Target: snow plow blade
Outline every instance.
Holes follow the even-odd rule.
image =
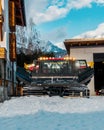
[[[40,84],[34,84],[34,87],[33,85],[28,87],[23,87],[23,93],[24,97],[26,95],[47,95],[51,97],[52,96],[61,96],[59,97],[68,96],[76,96],[85,97],[89,97],[90,95],[90,90],[84,85],[76,82],[72,83],[74,82],[70,83],[71,84],[67,83],[65,84],[56,83]]]

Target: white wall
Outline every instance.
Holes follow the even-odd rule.
[[[71,48],[70,51],[70,56],[75,57],[77,59],[86,59],[87,61],[88,62],[93,61],[93,53],[104,53],[104,47],[88,47],[86,48],[82,47],[78,48],[80,47],[76,48]]]
[[[104,47],[100,47],[96,46],[98,47],[82,47],[70,48],[70,55],[71,57],[75,57],[77,59],[86,59],[88,63],[89,62],[93,62],[93,53],[104,53]],[[91,95],[94,95],[95,94],[94,87],[94,77],[90,80],[92,81],[88,84],[88,88],[89,87],[91,91]]]

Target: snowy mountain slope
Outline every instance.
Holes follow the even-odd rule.
[[[67,54],[66,50],[60,48],[52,43],[53,42],[47,41],[46,43],[42,45],[41,43],[40,48],[42,48],[42,51],[47,52],[54,52],[57,57],[59,57],[63,56]]]
[[[21,52],[22,50],[26,50],[27,49],[32,51],[40,49],[41,51],[46,52],[54,52],[57,57],[66,55],[67,51],[66,53],[66,50],[62,49],[55,45],[54,46],[55,42],[54,44],[48,40],[48,41],[43,40],[40,38],[40,34],[37,30],[34,24],[29,25],[27,28],[17,26],[16,32],[17,40],[17,49],[18,51],[16,52],[19,52],[21,48]]]

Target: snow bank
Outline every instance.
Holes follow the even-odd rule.
[[[86,98],[63,98],[55,96],[53,97],[43,96],[39,97],[35,96],[28,96],[30,97],[24,96],[26,97],[21,97],[13,98],[10,100],[3,102],[5,103],[0,103],[0,117],[10,117],[18,115],[25,115],[34,114],[40,111],[55,112],[63,114],[66,113],[86,113],[100,111],[104,111],[104,98],[103,96],[99,97],[94,96],[96,97]]]

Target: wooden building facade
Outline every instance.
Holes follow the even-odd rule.
[[[16,29],[16,25],[25,26],[26,26],[25,9],[25,5],[24,0],[0,0],[0,86],[4,86],[4,88],[7,88],[12,86],[12,94],[14,94],[16,82],[16,33],[15,35]],[[11,92],[11,89],[10,90]]]

